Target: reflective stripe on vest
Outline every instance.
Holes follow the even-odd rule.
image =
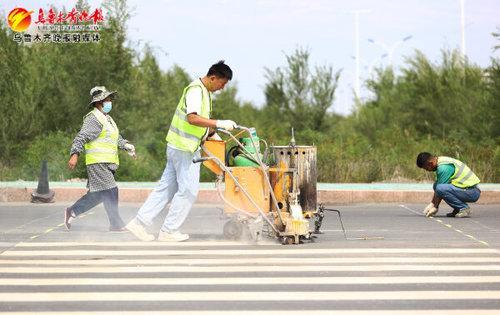
[[[118,151],[118,146],[119,130],[111,117],[108,118],[96,108],[85,116],[85,117],[91,114],[95,116],[102,125],[102,129],[101,132],[97,138],[85,144],[86,165],[100,163],[110,163],[119,164]]]
[[[448,157],[438,157],[438,165],[445,164],[453,164],[455,169],[454,173],[451,178],[451,183],[455,186],[460,188],[464,188],[471,187],[478,184],[480,180],[466,164],[458,160]]]
[[[187,117],[186,95],[189,89],[192,88],[200,89],[200,93],[202,93],[202,100],[201,113],[196,113],[200,116],[209,119],[212,106],[212,102],[210,94],[199,78],[188,85],[184,90],[175,112],[166,138],[167,142],[180,150],[184,151],[195,152],[198,148],[201,142],[201,140],[207,131],[208,128],[196,126],[189,123]]]

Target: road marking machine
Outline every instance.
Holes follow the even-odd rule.
[[[240,132],[234,135],[224,130],[217,130],[229,136],[228,141],[216,140],[207,140],[202,145],[202,157],[192,162],[202,162],[211,171],[217,175],[216,184],[218,194],[224,202],[224,213],[229,219],[224,226],[224,235],[229,238],[239,238],[244,232],[249,234],[256,241],[260,239],[264,233],[277,238],[284,244],[298,244],[302,241],[313,239],[312,233],[319,233],[325,210],[322,206],[317,207],[317,169],[316,165],[317,151],[315,146],[306,146],[296,145],[292,131],[292,140],[288,146],[268,146],[266,142],[258,137],[254,128],[239,126]],[[310,223],[314,220],[314,231],[310,231]],[[264,153],[261,153],[261,143],[265,146]]]

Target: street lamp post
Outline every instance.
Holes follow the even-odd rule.
[[[460,0],[461,16],[461,50],[462,60],[465,60],[466,52],[465,30],[465,0]]]
[[[374,59],[369,63],[365,60],[362,58],[360,58],[359,62],[364,66],[363,69],[367,71],[365,71],[367,77],[370,77],[377,63],[381,63],[388,55],[389,54],[385,53]],[[350,56],[352,60],[356,60],[357,58],[354,56]],[[360,81],[361,79],[362,75],[360,73]]]
[[[352,11],[354,13],[355,23],[354,27],[355,47],[355,53],[356,57],[355,64],[355,82],[354,86],[355,92],[355,98],[359,98],[360,92],[360,55],[359,34],[359,16],[361,13],[365,13],[370,12],[367,10],[356,10]]]
[[[393,55],[397,47],[409,40],[413,37],[412,35],[408,35],[399,41],[396,42],[391,45],[390,46],[383,42],[372,39],[368,39],[369,42],[379,46],[384,49],[388,56],[390,65],[393,66]]]
[[[356,57],[355,80],[355,88],[356,98],[359,98],[360,94],[360,77],[359,79],[360,73],[360,58],[359,37],[359,11],[358,11],[356,12],[355,13],[355,49]]]
[[[372,75],[372,73],[377,63],[382,63],[383,59],[387,57],[388,55],[389,54],[385,53],[380,56],[380,57],[373,60],[368,67],[367,70],[368,77],[371,77]]]

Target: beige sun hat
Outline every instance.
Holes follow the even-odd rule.
[[[114,96],[118,92],[116,91],[109,91],[103,86],[95,86],[90,90],[91,100],[91,101],[88,106],[90,107],[96,102],[102,101],[103,100],[110,96]]]

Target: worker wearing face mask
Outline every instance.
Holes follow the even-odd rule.
[[[73,170],[76,166],[80,155],[85,151],[85,160],[88,176],[87,187],[89,191],[71,206],[64,210],[64,221],[66,228],[70,230],[72,219],[86,212],[99,204],[103,203],[110,223],[109,230],[113,232],[126,231],[118,209],[118,189],[114,177],[116,171],[119,165],[118,149],[124,150],[135,159],[135,147],[120,136],[117,125],[109,114],[113,107],[112,101],[116,91],[107,91],[104,86],[98,86],[90,89],[91,99],[89,107],[93,108],[85,117],[80,131],[74,139],[71,149],[68,167]]]

